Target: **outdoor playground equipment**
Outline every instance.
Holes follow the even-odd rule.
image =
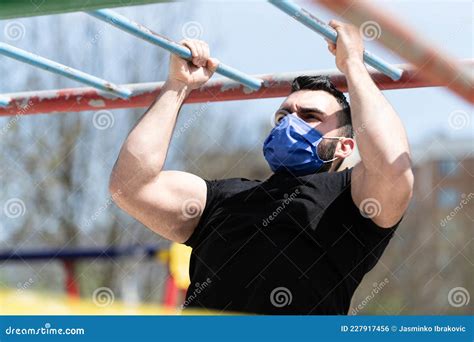
[[[445,86],[469,102],[474,104],[472,70],[473,60],[455,61],[432,47],[394,20],[363,1],[349,4],[347,0],[330,1],[320,0],[314,2],[329,8],[355,24],[360,25],[367,21],[375,19],[381,28],[378,40],[414,65],[391,65],[366,51],[364,55],[365,62],[379,70],[369,70],[380,89],[404,89],[418,87]],[[146,107],[154,100],[161,89],[163,82],[117,85],[4,43],[0,43],[0,54],[19,60],[89,85],[94,88],[81,88],[26,92],[0,95],[0,115],[20,115],[57,112]],[[221,63],[216,72],[232,80],[220,79],[212,80],[202,87],[192,92],[186,103],[191,103],[265,98],[285,96],[289,91],[291,83],[294,77],[303,73],[310,75],[328,75],[341,90],[347,90],[344,75],[334,70],[315,70],[274,75],[260,75],[250,76]],[[182,57],[189,59],[191,55],[189,49],[178,44],[129,19],[110,10],[99,8],[123,6],[128,3],[111,0],[101,0],[89,1],[85,6],[80,0],[71,0],[60,2],[46,1],[39,7],[28,1],[0,4],[0,19],[5,18],[86,10],[88,14]],[[292,17],[333,42],[337,39],[337,35],[333,29],[306,10],[287,0],[270,0],[271,3]],[[136,5],[147,3],[162,2],[158,0],[142,1],[132,3]],[[352,10],[344,11],[349,6]]]
[[[153,261],[165,264],[168,272],[163,285],[163,301],[160,309],[168,313],[176,313],[174,310],[185,296],[185,291],[190,283],[188,272],[189,267],[190,247],[174,243],[168,249],[154,245],[143,246],[139,245],[121,246],[110,246],[105,248],[97,247],[53,248],[38,250],[9,251],[0,253],[0,264],[6,262],[25,262],[23,261],[42,263],[58,262],[62,264],[65,275],[64,280],[64,288],[67,295],[67,299],[83,313],[92,313],[96,312],[97,307],[91,304],[77,302],[80,296],[80,284],[76,276],[78,263],[90,260],[94,262],[98,261],[123,260],[133,258],[143,261]],[[15,303],[18,297],[13,294],[5,295],[0,290],[0,299],[4,296],[11,299],[13,306],[0,307],[0,314],[23,312]],[[144,310],[140,309],[137,313],[151,313],[157,314],[157,305]],[[18,289],[21,293],[22,286]],[[58,303],[64,302],[58,299]]]
[[[347,0],[314,0],[313,2],[326,7],[358,26],[368,21],[376,21],[381,28],[378,41],[412,64],[391,65],[366,51],[363,57],[367,64],[375,68],[368,71],[381,90],[444,86],[470,103],[474,103],[472,70],[474,60],[455,61],[440,51],[429,45],[421,38],[395,20],[369,4]],[[74,112],[94,110],[145,107],[150,105],[161,91],[163,82],[118,85],[4,43],[0,42],[0,54],[84,83],[91,87],[53,90],[44,90],[6,94],[0,94],[0,116],[36,114],[41,113]],[[318,70],[250,76],[221,63],[216,71],[229,79],[215,79],[191,93],[186,102],[191,103],[283,97],[289,93],[292,80],[301,74],[312,75],[328,75],[339,89],[347,91],[345,76],[336,70]],[[33,0],[0,2],[0,19],[81,11],[131,34],[187,59],[191,57],[190,50],[125,17],[105,8],[132,5],[122,0],[88,0],[43,1],[38,7]],[[79,293],[78,285],[74,278],[75,261],[91,258],[117,258],[140,254],[147,258],[154,258],[158,255],[165,255],[155,246],[130,246],[99,249],[65,249],[42,252],[28,251],[0,253],[0,262],[19,260],[60,260],[66,272],[65,286],[70,296],[77,297]],[[333,42],[337,40],[337,32],[306,10],[289,1],[283,0],[270,0],[269,2],[290,16]],[[175,285],[166,283],[165,304],[174,305],[178,291]],[[133,5],[162,2],[158,0],[134,0]],[[171,260],[161,258],[170,265],[170,273],[174,272]]]

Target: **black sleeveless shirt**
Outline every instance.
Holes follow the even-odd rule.
[[[207,181],[207,202],[198,225],[186,244],[193,248],[190,265],[190,276],[191,282],[183,307],[206,308],[221,311],[264,314],[347,314],[352,296],[363,277],[376,263],[384,251],[398,224],[391,228],[380,228],[369,218],[364,217],[352,200],[350,185],[351,169],[338,172],[327,172],[298,177],[283,173],[274,174],[265,181],[251,180],[239,178]]]

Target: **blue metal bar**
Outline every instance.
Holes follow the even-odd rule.
[[[187,60],[191,60],[192,55],[189,49],[165,37],[160,35],[145,27],[113,11],[105,9],[85,13],[92,16],[151,43],[159,46]],[[236,81],[254,90],[258,90],[261,86],[263,81],[245,74],[224,64],[220,63],[216,71],[218,73]]]
[[[3,96],[0,95],[0,107],[6,107],[10,104],[11,100],[11,98]]]
[[[314,16],[310,13],[289,0],[267,0],[272,4],[284,12],[298,21],[326,38],[336,44],[337,36],[337,32],[330,26]],[[399,80],[402,76],[404,70],[394,67],[387,62],[365,50],[364,52],[364,61],[369,65],[373,67],[388,76],[395,81]]]
[[[7,44],[0,42],[0,54],[48,71],[52,72],[88,85],[93,87],[113,94],[123,98],[129,98],[132,93],[129,89],[123,88],[109,82],[83,72],[69,67],[45,58]]]

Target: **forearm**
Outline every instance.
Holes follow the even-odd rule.
[[[356,139],[362,162],[366,170],[386,174],[404,172],[410,168],[409,147],[405,130],[400,119],[395,111],[372,80],[362,61],[356,60],[347,63],[346,75],[351,103],[352,118]]]
[[[178,82],[166,82],[163,87],[159,96],[139,121],[129,134],[123,145],[111,175],[111,182],[119,180],[134,180],[138,182],[147,182],[152,178],[157,176],[162,169],[165,161],[170,142],[180,108],[189,92],[188,88]]]

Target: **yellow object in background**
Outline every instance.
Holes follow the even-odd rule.
[[[170,273],[174,280],[177,287],[180,289],[186,290],[190,284],[189,273],[189,266],[191,253],[192,249],[189,247],[182,244],[173,243],[170,247],[169,254],[169,267]]]

